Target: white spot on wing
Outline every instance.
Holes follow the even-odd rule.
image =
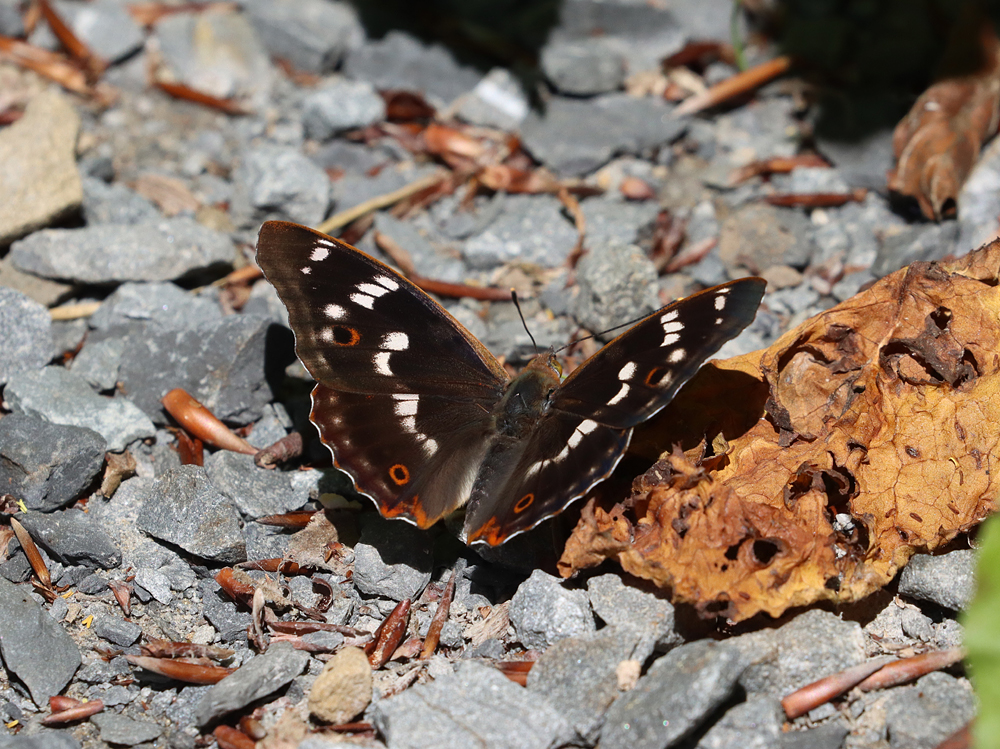
[[[660,322],[665,325],[677,319],[679,313],[676,309],[668,312],[661,316]]]
[[[635,362],[629,362],[618,372],[618,379],[621,381],[625,381],[629,380],[634,376],[637,366]]]
[[[380,352],[373,357],[373,364],[377,372],[385,376],[392,376],[393,373],[389,365],[389,359],[391,355],[389,352]]]
[[[322,328],[319,334],[318,338],[325,343],[332,343],[334,340],[333,330],[330,328]]]
[[[396,415],[401,416],[411,416],[416,414],[418,409],[418,400],[415,399],[411,400],[400,400],[395,403],[394,408]]]
[[[721,325],[723,322],[723,318],[720,317],[715,319],[715,324],[717,325]]]
[[[384,336],[381,345],[382,349],[394,351],[403,351],[407,349],[409,345],[409,340],[407,335],[402,332],[393,332]]]
[[[314,248],[310,255],[310,260],[315,262],[319,262],[325,260],[329,255],[329,249],[323,246],[319,246]]]
[[[311,267],[306,266],[301,268],[300,271],[302,274],[307,275],[311,274]]]
[[[373,308],[374,298],[366,294],[360,293],[355,293],[350,296],[350,298],[353,302],[370,310]]]
[[[670,333],[665,335],[661,347],[669,346],[677,342],[680,338],[679,334],[675,333]]]
[[[617,404],[623,400],[628,394],[630,389],[630,385],[623,383],[618,393],[609,400],[607,405],[612,406]]]
[[[599,425],[598,423],[592,420],[588,419],[581,422],[577,429],[579,431],[585,434],[588,434],[594,431]]]
[[[415,434],[417,431],[415,423],[415,416],[407,416],[401,420],[400,424],[404,431]]]
[[[685,359],[687,355],[686,350],[682,348],[678,348],[671,352],[668,357],[668,361],[675,364],[679,363]]]
[[[361,283],[356,286],[357,291],[362,292],[376,298],[388,293],[389,290],[382,286],[368,283]]]
[[[428,458],[432,457],[438,450],[438,445],[437,441],[431,438],[426,438],[422,446]]]
[[[526,478],[530,478],[539,472],[543,466],[547,461],[541,460],[534,463],[526,470],[525,475]]]
[[[380,276],[375,279],[377,283],[383,286],[387,289],[393,291],[397,290],[399,288],[399,284],[391,278],[386,276]]]
[[[674,333],[679,332],[684,329],[683,323],[675,321],[663,323],[663,329],[665,334]]]
[[[328,304],[324,309],[324,313],[328,318],[336,320],[344,318],[347,314],[345,309],[341,306],[336,304]]]
[[[724,309],[726,302],[726,296],[721,292],[716,297],[714,301],[714,306],[716,310],[720,311]],[[728,291],[728,289],[725,290]]]

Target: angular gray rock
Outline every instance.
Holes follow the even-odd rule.
[[[412,36],[404,32],[393,30],[377,41],[369,41],[351,51],[344,62],[343,73],[356,80],[367,80],[379,89],[405,89],[423,93],[434,106],[441,107],[448,105],[457,97],[473,88],[479,80],[479,74],[473,69],[459,65],[447,49],[439,44],[426,46]]]
[[[117,62],[132,54],[141,48],[144,42],[144,37],[142,31],[122,4],[114,0],[98,0],[85,4],[58,0],[54,4],[61,17],[84,43],[98,56],[110,62]]]
[[[973,719],[976,713],[976,698],[967,680],[959,679],[942,672],[933,672],[922,677],[913,685],[893,690],[886,704],[886,722],[889,746],[893,749],[934,749],[946,738],[957,731]]]
[[[242,708],[254,701],[276,691],[289,683],[304,670],[310,658],[307,653],[295,650],[287,643],[275,643],[264,654],[256,656],[243,664],[240,668],[210,688],[201,699],[195,710],[196,723],[202,727],[231,712]]]
[[[529,673],[527,683],[527,690],[546,699],[573,727],[584,746],[595,744],[604,720],[605,713],[620,694],[618,668],[625,661],[644,662],[651,652],[652,642],[651,638],[642,643],[639,629],[620,629],[611,625],[595,633],[560,640],[546,650]]]
[[[80,176],[76,166],[75,151],[80,119],[69,99],[54,91],[37,94],[30,102],[19,120],[0,131],[0,246],[56,221],[78,208],[83,198]]]
[[[647,254],[637,245],[610,244],[603,246],[593,246],[580,260],[577,266],[577,282],[580,289],[572,312],[581,325],[591,331],[599,333],[650,314],[661,306],[657,291],[657,271]]]
[[[204,226],[186,216],[127,225],[104,224],[77,229],[45,229],[13,244],[10,258],[19,270],[52,279],[62,279],[85,284],[116,284],[128,281],[166,281],[188,277],[197,273],[220,273],[232,267],[235,256],[234,245],[228,236]]]
[[[391,749],[431,749],[479,746],[494,749],[555,749],[570,741],[574,733],[567,721],[544,697],[521,688],[492,667],[476,662],[464,662],[456,673],[409,689],[396,696],[377,702],[370,710],[371,718]]]
[[[586,582],[591,605],[595,613],[607,624],[622,630],[634,630],[651,639],[657,649],[665,650],[684,641],[674,629],[675,613],[671,601],[653,594],[624,584],[620,576],[615,574],[606,574],[591,578]]]
[[[82,181],[83,187],[83,213],[87,225],[108,224],[135,224],[158,220],[162,217],[158,209],[146,198],[120,183],[110,184],[93,177],[84,177]]]
[[[353,581],[358,590],[366,594],[383,596],[396,600],[416,597],[430,581],[433,564],[432,551],[427,533],[405,522],[370,515],[363,518],[360,538],[354,549],[355,556]]]
[[[267,515],[278,514],[301,508],[309,499],[309,486],[302,484],[293,485],[293,479],[298,472],[287,472],[263,469],[256,466],[252,455],[245,455],[221,450],[205,458],[204,467],[211,483],[230,499],[245,516],[254,519]]]
[[[347,3],[334,0],[242,0],[243,11],[248,14],[264,45],[272,56],[287,60],[297,69],[313,73],[325,73],[335,68],[349,49],[358,45],[365,36],[355,10]]]
[[[4,384],[17,372],[37,372],[51,360],[55,353],[53,342],[51,316],[45,307],[17,290],[0,286],[0,385]]]
[[[620,88],[625,81],[626,61],[623,55],[612,45],[601,38],[584,41],[556,41],[548,44],[542,49],[541,66],[546,77],[561,93],[586,96],[613,91]]]
[[[543,650],[562,639],[594,632],[597,627],[586,594],[582,591],[565,588],[563,581],[540,570],[535,570],[528,579],[521,584],[511,600],[509,611],[510,620],[514,627],[519,641],[528,648]]]
[[[224,564],[238,563],[246,560],[246,545],[241,530],[239,513],[235,506],[211,484],[203,468],[198,466],[181,466],[170,471],[155,482],[150,493],[145,499],[136,521],[141,530],[160,540],[168,542],[204,559]]]
[[[88,321],[92,329],[105,331],[111,328],[152,321],[171,329],[194,327],[222,320],[223,315],[217,300],[200,296],[184,290],[172,282],[157,283],[124,283],[108,296]]]
[[[912,557],[904,568],[899,580],[899,593],[920,600],[932,602],[944,607],[957,611],[965,609],[971,603],[976,591],[976,579],[975,574],[977,559],[976,551],[969,549],[962,549],[939,555],[918,554]]]
[[[782,730],[786,718],[778,698],[765,696],[751,699],[729,709],[707,732],[697,744],[696,749],[771,749],[784,748],[783,739],[785,735]]]
[[[78,647],[68,633],[29,596],[30,586],[18,586],[0,578],[0,650],[5,668],[27,686],[33,700],[39,708],[47,708],[48,698],[58,693],[67,685],[82,661]]]
[[[265,143],[248,150],[243,156],[233,176],[234,187],[231,209],[234,218],[240,225],[256,228],[263,220],[274,219],[287,220],[312,226],[319,224],[326,215],[331,199],[330,180],[326,173],[296,148]]]
[[[600,738],[601,749],[651,749],[669,746],[696,729],[732,692],[744,668],[744,661],[738,650],[711,641],[699,640],[676,648],[654,662],[645,675],[640,678],[635,688],[619,697],[607,712]]]
[[[575,246],[578,235],[571,222],[563,216],[561,202],[553,196],[510,195],[504,201],[502,214],[483,231],[467,240],[463,253],[466,261],[472,269],[488,269],[513,261],[535,264],[549,268],[558,266],[564,262]]]
[[[156,430],[148,417],[127,397],[108,398],[94,393],[85,380],[58,366],[48,366],[39,373],[23,373],[15,375],[8,383],[3,394],[14,411],[45,419],[55,424],[71,425],[90,429],[101,435],[107,443],[107,450],[121,451],[131,442],[153,436]]]
[[[121,562],[123,556],[100,525],[88,514],[76,509],[69,509],[53,514],[33,512],[19,514],[19,519],[37,544],[44,548],[52,558],[64,564],[106,569],[116,568]]]
[[[91,627],[97,636],[123,648],[127,648],[135,643],[142,634],[142,629],[135,623],[126,621],[119,616],[102,614],[95,616]]]
[[[363,127],[384,120],[386,116],[385,102],[372,85],[364,81],[352,81],[344,79],[336,79],[326,85],[309,93],[303,100],[303,126],[308,137],[318,140],[325,140],[344,130]]]
[[[158,423],[169,423],[161,402],[162,397],[173,388],[182,387],[223,421],[240,424],[255,421],[273,396],[265,376],[268,360],[264,355],[271,325],[268,319],[255,315],[229,315],[219,319],[210,319],[199,325],[172,329],[154,323],[126,336],[118,377],[136,405]],[[271,359],[280,358],[277,345]]]
[[[90,429],[74,426],[53,424],[39,417],[21,413],[13,413],[0,420],[0,493],[12,494],[23,500],[28,509],[50,512],[76,500],[102,469],[108,443],[102,436]]]
[[[149,721],[134,720],[125,716],[108,712],[103,712],[89,718],[91,722],[98,727],[101,740],[112,744],[130,746],[155,740],[164,732],[162,727]]]
[[[471,124],[510,130],[517,130],[530,110],[530,104],[518,80],[506,68],[494,68],[476,84],[472,91],[463,96],[457,110],[458,117]]]

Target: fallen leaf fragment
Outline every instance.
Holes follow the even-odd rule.
[[[253,749],[257,743],[253,739],[245,734],[241,731],[229,726],[219,725],[214,729],[212,734],[216,741],[220,749]]]
[[[235,434],[218,419],[202,404],[181,388],[175,388],[160,399],[166,411],[186,430],[193,436],[217,447],[235,452],[253,455],[257,453],[257,449]]]
[[[980,26],[978,41],[983,57],[980,68],[973,73],[941,80],[929,87],[916,101],[910,111],[897,126],[892,137],[896,168],[887,176],[890,191],[916,199],[924,216],[936,220],[955,212],[958,193],[976,162],[984,141],[996,132],[1000,107],[1000,43],[990,21],[984,19]]]
[[[406,632],[411,605],[411,599],[407,598],[402,600],[379,626],[373,635],[372,641],[365,646],[364,650],[373,669],[379,669],[388,661],[399,645]]]
[[[634,483],[632,497],[610,509],[589,501],[559,563],[563,575],[613,557],[631,574],[671,590],[674,601],[692,603],[703,617],[721,615],[738,622],[763,611],[775,617],[792,607],[828,600],[843,603],[859,600],[889,583],[913,553],[934,551],[996,510],[1000,395],[1000,240],[953,262],[916,263],[880,280],[867,290],[789,331],[768,349],[707,366],[632,443],[654,453],[676,446]]]
[[[89,717],[104,710],[104,703],[99,699],[95,699],[87,702],[83,702],[52,713],[41,720],[42,725],[48,726],[63,725]]]
[[[158,658],[143,656],[125,655],[126,660],[134,666],[165,676],[188,683],[204,685],[217,683],[236,670],[219,666],[198,664],[171,658]]]

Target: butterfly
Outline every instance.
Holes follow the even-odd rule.
[[[654,312],[611,341],[563,380],[553,350],[539,354],[513,379],[491,353],[436,301],[390,267],[348,244],[294,223],[271,221],[261,226],[256,260],[287,309],[298,357],[315,380],[310,417],[338,467],[350,476],[359,492],[371,498],[384,516],[405,519],[424,529],[464,505],[463,541],[497,545],[562,510],[612,473],[628,446],[633,428],[662,409],[710,356],[752,322],[766,285],[762,278],[744,278],[694,294]]]

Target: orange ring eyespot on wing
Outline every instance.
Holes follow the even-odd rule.
[[[391,479],[398,487],[406,484],[410,481],[410,473],[406,466],[402,464],[394,464],[389,470],[389,475]]]
[[[650,387],[657,387],[661,382],[666,372],[665,368],[656,366],[652,368],[647,375],[645,379],[645,384]]]
[[[334,325],[332,328],[333,343],[340,346],[345,346],[349,347],[354,346],[360,341],[360,335],[357,330],[348,326],[340,325]]]
[[[533,493],[526,493],[513,507],[514,512],[519,514],[531,506],[535,498]]]

